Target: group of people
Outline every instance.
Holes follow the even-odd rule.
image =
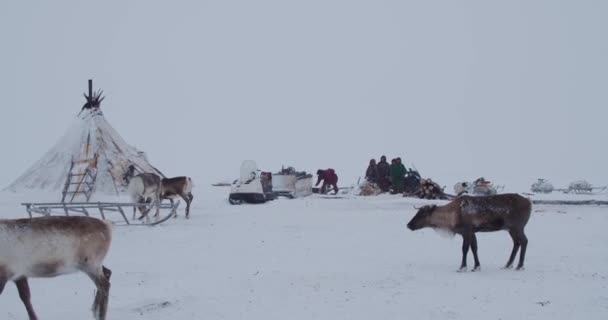
[[[391,164],[388,163],[385,155],[383,155],[377,164],[375,159],[371,159],[364,178],[371,183],[375,183],[383,192],[402,193],[406,190],[407,179],[409,175],[415,175],[419,178],[416,172],[407,169],[403,163],[400,157],[395,158],[391,160]],[[338,192],[338,177],[334,169],[329,168],[323,170],[321,169],[317,170],[317,179],[316,186],[323,182],[319,192],[324,195],[333,187],[336,195]]]
[[[375,159],[371,159],[367,168],[365,177],[368,182],[377,184],[382,191],[382,192],[403,193],[405,188],[406,176],[412,170],[408,170],[404,165],[400,157],[395,158],[391,160],[391,164],[388,163],[384,154],[377,164]]]

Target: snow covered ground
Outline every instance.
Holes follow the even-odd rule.
[[[482,268],[480,272],[457,273],[461,252],[461,238],[443,236],[432,230],[409,231],[405,226],[416,210],[411,207],[425,202],[419,200],[386,195],[371,198],[324,199],[317,196],[292,200],[279,200],[261,205],[230,206],[227,202],[228,189],[199,186],[194,190],[195,197],[190,220],[185,220],[181,209],[179,218],[155,227],[115,227],[112,247],[105,263],[113,272],[108,319],[451,319],[605,319],[608,315],[608,206],[536,206],[526,230],[529,240],[525,271],[501,270],[513,245],[507,232],[478,234]],[[50,279],[32,279],[30,283],[35,307],[41,319],[91,319],[90,308],[94,292],[92,283],[82,273]],[[26,314],[14,286],[9,284],[0,297],[0,319],[26,319]],[[0,218],[27,216],[19,201],[43,200],[32,195],[0,194]]]

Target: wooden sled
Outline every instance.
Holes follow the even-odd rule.
[[[152,203],[126,203],[104,202],[59,202],[53,203],[49,202],[45,203],[21,203],[25,208],[30,218],[32,218],[34,213],[46,216],[56,215],[59,214],[68,216],[73,215],[98,216],[102,219],[111,221],[116,225],[125,225],[130,226],[143,225],[152,226],[160,224],[168,220],[176,214],[180,201],[177,201],[173,204],[160,204],[159,218],[155,219],[152,212],[155,208]],[[149,209],[150,223],[145,223],[145,219],[140,219],[136,217],[132,222],[127,217],[127,212],[132,214],[132,210],[134,210],[138,207],[145,207]],[[169,211],[166,215],[162,215],[162,211]],[[116,219],[116,214],[119,214],[118,219]],[[141,221],[143,223],[132,223]]]

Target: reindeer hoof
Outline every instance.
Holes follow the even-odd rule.
[[[465,265],[464,267],[460,267],[457,271],[458,272],[465,272],[467,271],[467,267]]]
[[[506,265],[501,269],[505,270],[512,269],[512,265]]]
[[[519,266],[514,270],[518,271],[522,271],[526,269],[522,266]]]
[[[481,269],[481,267],[479,266],[474,267],[471,271],[472,272],[480,271]]]

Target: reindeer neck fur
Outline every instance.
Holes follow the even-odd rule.
[[[456,207],[452,202],[443,206],[437,206],[430,216],[428,222],[430,227],[444,230],[448,231],[453,232],[459,222],[459,218],[454,209]]]

